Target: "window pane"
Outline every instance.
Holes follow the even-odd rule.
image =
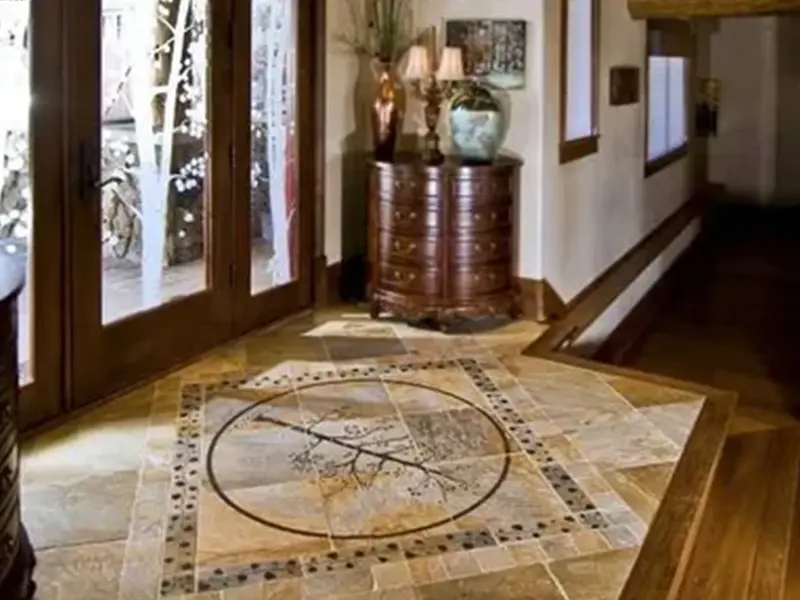
[[[252,0],[251,164],[251,293],[256,294],[296,279],[297,263],[295,249],[298,237],[298,204],[296,170],[296,60],[297,0]]]
[[[648,140],[647,159],[651,160],[666,153],[668,146],[668,107],[667,102],[668,92],[667,83],[668,74],[667,59],[660,57],[650,57],[649,62],[648,97]]]
[[[203,291],[206,287],[204,235],[207,148],[206,139],[207,0],[103,0],[104,23],[102,45],[102,178],[106,183],[102,190],[103,323],[111,322],[157,306],[172,299]]]
[[[593,64],[592,57],[593,27],[592,0],[568,0],[566,51],[566,107],[565,140],[585,137],[593,134]]]
[[[669,110],[667,142],[670,150],[675,149],[683,145],[687,141],[686,112],[686,60],[682,58],[670,58],[668,69],[668,96]]]
[[[26,383],[32,374],[30,369],[31,355],[32,322],[31,287],[32,209],[29,142],[30,83],[30,51],[28,32],[30,3],[26,0],[11,1],[0,0],[0,79],[4,87],[0,94],[0,252],[17,257],[27,263],[27,281],[18,301],[18,359],[20,366],[20,383]]]

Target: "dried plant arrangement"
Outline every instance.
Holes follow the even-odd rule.
[[[356,54],[368,56],[382,63],[396,63],[416,41],[418,37],[414,29],[412,0],[345,0],[350,24],[347,29],[336,36],[337,41],[347,46]]]

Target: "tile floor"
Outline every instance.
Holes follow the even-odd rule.
[[[434,600],[491,598],[498,600],[617,598],[704,399],[687,393],[520,356],[520,351],[542,331],[536,324],[519,321],[486,331],[446,335],[391,322],[374,322],[354,307],[307,315],[227,345],[185,369],[105,405],[29,442],[23,449],[23,516],[38,553],[40,600],[195,598],[199,600],[330,599]]]

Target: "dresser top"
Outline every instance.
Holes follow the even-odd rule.
[[[419,153],[405,152],[398,152],[392,161],[383,161],[370,158],[370,164],[380,167],[405,166],[412,166],[431,169],[459,169],[464,168],[487,169],[502,167],[517,167],[523,164],[522,160],[507,154],[500,154],[490,163],[480,163],[464,161],[459,156],[447,156],[443,163],[435,165],[426,164]]]

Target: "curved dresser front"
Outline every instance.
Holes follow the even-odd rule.
[[[514,273],[516,245],[514,241],[514,225],[520,161],[503,155],[490,164],[472,165],[451,158],[436,166],[427,165],[414,155],[400,155],[392,162],[373,161],[370,166],[369,221],[369,250],[371,315],[376,316],[384,309],[409,320],[432,319],[444,326],[460,317],[468,318],[517,313],[518,295]]]
[[[19,397],[17,347],[17,299],[24,283],[24,267],[12,258],[0,256],[0,597],[4,600],[27,600],[33,596],[32,572],[34,564],[34,555],[20,518],[19,461],[17,431],[17,412]]]

